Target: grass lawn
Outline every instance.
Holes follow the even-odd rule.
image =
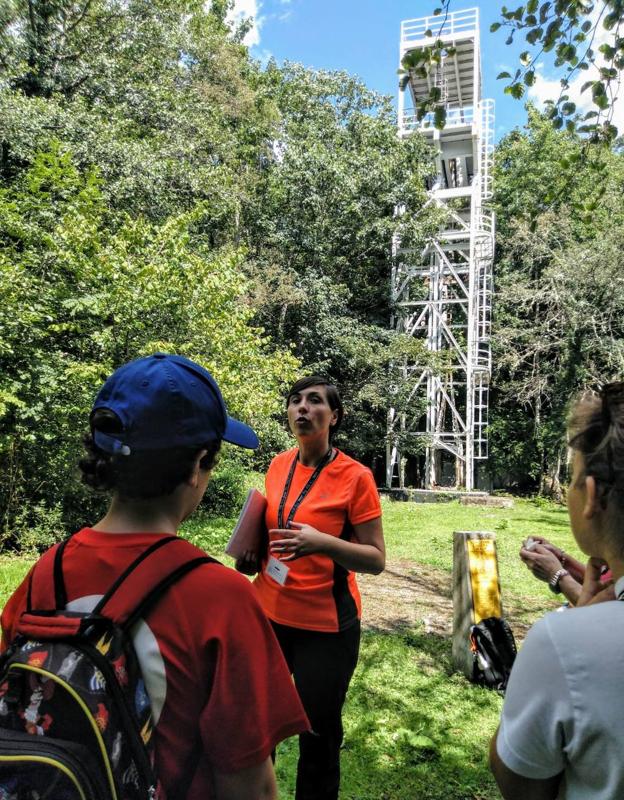
[[[345,742],[342,759],[342,800],[493,800],[499,796],[485,764],[488,742],[497,725],[502,700],[494,693],[474,686],[452,671],[450,638],[426,631],[423,623],[386,633],[364,631],[359,665],[352,683],[345,710]],[[495,509],[446,504],[415,504],[383,500],[384,524],[389,561],[409,562],[415,574],[420,564],[450,575],[452,568],[452,531],[459,530],[496,531],[504,608],[513,621],[529,624],[559,603],[544,584],[535,581],[517,557],[520,541],[530,534],[543,535],[578,557],[563,507],[517,499],[513,509]],[[185,535],[218,557],[230,535],[232,520],[209,520],[199,517],[186,524]],[[297,744],[291,739],[279,747],[276,767],[282,798],[293,797]],[[31,560],[0,556],[0,607],[27,570]]]

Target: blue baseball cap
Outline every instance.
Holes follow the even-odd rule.
[[[206,369],[185,357],[162,353],[131,361],[116,370],[107,380],[96,397],[91,414],[100,409],[111,410],[121,421],[123,428],[122,432],[106,433],[94,428],[93,436],[96,446],[107,453],[128,455],[133,451],[164,449],[171,447],[199,447],[211,441],[222,440],[250,449],[258,448],[258,437],[249,426],[228,416],[226,407],[216,381]]]

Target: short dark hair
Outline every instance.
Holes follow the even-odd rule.
[[[127,499],[151,499],[170,494],[189,477],[198,453],[205,448],[208,452],[201,458],[200,465],[201,470],[209,470],[214,467],[221,444],[220,440],[211,441],[199,448],[175,447],[164,449],[136,451],[128,455],[107,453],[96,446],[93,437],[93,429],[112,434],[122,431],[122,423],[118,416],[107,409],[97,409],[91,417],[91,432],[83,438],[88,455],[79,461],[82,481],[97,491],[113,491]]]
[[[325,387],[329,405],[332,410],[337,412],[337,420],[335,424],[330,427],[329,436],[330,442],[338,430],[342,422],[344,414],[344,408],[337,387],[325,377],[317,375],[313,375],[297,380],[291,387],[286,398],[286,408],[288,408],[291,397],[310,387],[319,385]]]

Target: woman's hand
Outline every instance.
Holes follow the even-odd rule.
[[[599,558],[591,557],[587,563],[583,584],[580,596],[577,603],[577,606],[589,605],[615,599],[614,582],[605,583],[600,580],[603,570],[606,565],[605,561]]]
[[[291,522],[288,529],[273,529],[269,531],[270,537],[276,536],[280,538],[270,541],[269,552],[283,561],[290,561],[298,558],[316,553],[325,553],[327,547],[331,545],[336,537],[321,532],[309,525]]]
[[[236,559],[235,566],[236,570],[244,574],[252,576],[258,573],[260,569],[260,555],[254,551],[247,550],[240,558]]]
[[[559,569],[564,568],[562,563],[553,552],[553,546],[548,543],[533,545],[530,550],[523,546],[520,551],[520,557],[530,571],[540,580],[549,583]],[[572,606],[577,606],[581,591],[581,583],[569,569],[566,561],[566,574],[560,577],[558,587]]]
[[[269,543],[269,552],[284,562],[317,553],[327,556],[346,569],[351,571],[378,574],[385,568],[385,549],[381,517],[353,525],[353,539],[349,541],[319,531],[308,524],[291,522],[289,529],[272,529],[269,535],[280,537]]]
[[[533,535],[524,541],[520,553],[522,559],[522,550],[527,549],[527,543],[531,541],[534,543],[530,549],[535,546],[535,544],[542,546],[548,550],[560,561],[563,559],[564,551],[557,547],[544,537],[537,535]]]
[[[540,580],[547,582],[551,579],[558,570],[562,568],[562,564],[552,551],[551,547],[547,547],[541,543],[536,545],[530,550],[524,547],[520,551],[520,557],[530,571]]]
[[[550,542],[546,539],[542,537],[537,536],[532,538],[542,547],[550,551],[561,563],[564,555],[564,551]]]
[[[522,543],[524,547],[527,542],[531,540],[548,548],[549,549],[556,549],[554,545],[545,538],[539,535],[532,535]]]

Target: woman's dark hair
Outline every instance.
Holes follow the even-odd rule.
[[[197,453],[205,448],[208,452],[201,458],[200,467],[204,471],[214,467],[221,444],[220,440],[209,442],[198,448],[175,447],[164,449],[134,452],[129,455],[110,454],[101,450],[95,443],[91,432],[83,438],[88,455],[79,462],[83,482],[98,491],[115,491],[122,497],[130,499],[150,499],[169,494],[191,474]],[[117,415],[106,409],[97,409],[91,419],[91,429],[111,434],[122,432],[122,424]]]
[[[330,427],[329,436],[331,442],[342,422],[344,414],[343,405],[337,387],[327,379],[318,375],[312,375],[300,379],[291,386],[286,398],[286,408],[288,408],[292,396],[298,394],[304,390],[313,386],[325,386],[329,405],[332,410],[337,412],[337,420],[335,424]]]
[[[624,509],[624,383],[606,384],[599,392],[587,392],[580,397],[572,407],[568,422],[568,437],[569,447],[583,454],[584,466],[584,475],[591,475],[596,481],[598,498],[603,508],[610,507],[619,517]]]

